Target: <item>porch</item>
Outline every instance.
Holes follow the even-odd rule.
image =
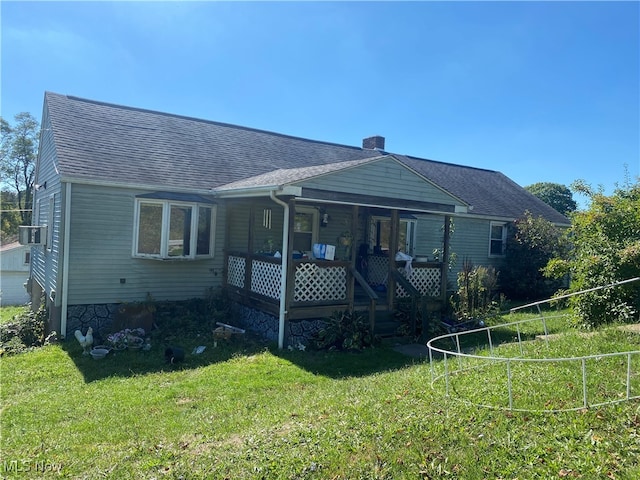
[[[380,334],[378,316],[392,317],[400,302],[410,302],[411,327],[415,335],[419,319],[438,315],[446,297],[448,245],[451,206],[449,211],[434,212],[433,204],[424,204],[424,210],[395,208],[391,206],[376,206],[324,200],[290,197],[229,199],[227,204],[224,284],[231,299],[239,304],[278,318],[279,346],[284,344],[284,332],[287,323],[326,318],[337,311],[366,311],[372,332]],[[440,230],[437,240],[425,246],[415,246],[418,217],[413,214],[431,218],[431,227]],[[318,245],[326,245],[329,253],[325,259],[313,248]],[[425,251],[440,251],[438,257],[415,254],[421,247]]]
[[[442,262],[412,262],[409,274],[405,261],[390,261],[388,256],[372,255],[367,258],[369,264],[366,272],[360,272],[348,261],[334,261],[310,259],[292,259],[287,269],[285,306],[286,318],[290,321],[327,317],[337,310],[354,310],[367,312],[372,331],[377,332],[376,312],[393,312],[401,300],[411,300],[414,334],[417,326],[418,309],[439,309],[441,305],[441,283],[443,266]],[[232,300],[275,316],[279,313],[281,294],[282,258],[238,252],[232,252],[227,255],[227,290]]]

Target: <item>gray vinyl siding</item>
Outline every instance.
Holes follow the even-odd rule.
[[[430,260],[434,258],[434,250],[438,249],[442,250],[444,243],[444,227],[445,217],[436,215],[417,215],[416,230],[415,256],[428,257]]]
[[[471,261],[474,266],[492,266],[499,269],[504,261],[504,257],[489,257],[489,249],[490,219],[478,219],[463,217],[452,217],[453,221],[451,229],[450,253],[455,256],[449,275],[449,280],[455,288],[458,271],[459,273],[465,260]],[[417,225],[416,256],[426,256],[433,259],[433,249],[443,249],[444,233],[444,218],[436,215],[423,215],[418,217]]]
[[[270,240],[275,250],[282,251],[282,226],[284,218],[284,208],[272,201],[265,199],[255,199],[247,201],[230,201],[227,206],[230,217],[228,250],[232,252],[255,253],[263,251]],[[252,203],[253,205],[253,245],[248,246],[248,235]],[[263,225],[263,214],[265,209],[269,209],[271,213],[271,229]]]
[[[73,184],[70,230],[71,240],[70,246],[68,300],[69,305],[100,303],[115,303],[142,300],[149,294],[156,300],[179,300],[204,296],[208,288],[220,285],[222,280],[222,255],[225,213],[222,205],[218,205],[214,226],[216,239],[214,257],[207,259],[166,261],[134,258],[132,252],[134,221],[135,195],[146,192],[97,186]]]
[[[229,204],[229,213],[232,219],[229,229],[229,252],[245,252],[257,253],[265,250],[269,240],[271,240],[274,250],[282,252],[282,227],[284,219],[284,208],[274,202],[267,199],[256,199],[248,201],[237,201]],[[295,209],[310,208],[317,210],[319,218],[321,211],[327,213],[330,219],[326,228],[316,225],[318,242],[336,246],[336,259],[345,259],[348,255],[346,249],[339,245],[338,238],[344,231],[349,229],[352,216],[351,207],[335,205],[318,206],[301,202],[296,204]],[[254,214],[253,223],[253,246],[247,246],[248,227],[250,220],[250,207],[253,203]],[[361,224],[352,234],[355,242],[365,240],[365,231]],[[264,209],[271,209],[271,228],[265,227],[263,223],[263,215]]]
[[[228,201],[226,209],[227,213],[231,218],[232,220],[228,225],[228,250],[232,252],[237,252],[248,253],[247,239],[250,214],[250,205],[246,202],[240,202]]]
[[[504,257],[489,257],[489,250],[490,226],[491,221],[487,219],[477,219],[462,217],[458,217],[454,219],[454,232],[451,238],[450,251],[456,254],[457,259],[453,269],[454,274],[451,278],[455,279],[455,276],[460,270],[465,259],[471,261],[474,266],[492,266],[496,268],[501,267],[504,262]]]
[[[414,201],[431,202],[452,205],[463,205],[462,203],[391,158],[379,161],[315,178],[298,184],[303,187],[339,192],[358,194],[381,197],[400,198]]]
[[[46,107],[43,115],[35,183],[44,186],[36,191],[34,197],[32,221],[32,225],[46,225],[49,230],[47,237],[53,240],[46,245],[33,247],[31,258],[31,275],[42,287],[48,298],[55,297],[55,305],[59,306],[61,301],[60,288],[60,276],[62,260],[62,237],[61,233],[63,222],[62,214],[64,202],[62,187],[57,169],[57,158],[53,135]],[[50,218],[51,207],[53,203],[53,218]]]

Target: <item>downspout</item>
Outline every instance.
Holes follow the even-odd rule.
[[[63,237],[63,251],[62,294],[60,334],[61,338],[66,338],[67,320],[68,298],[68,292],[69,278],[68,280],[69,264],[70,236],[71,197],[71,183],[65,183],[65,190],[64,226]]]
[[[288,272],[289,246],[289,221],[290,211],[289,204],[279,199],[275,195],[275,190],[270,190],[270,199],[284,208],[283,234],[282,241],[282,264],[280,293],[279,314],[278,347],[280,349],[284,349],[284,338],[286,306],[287,276]]]

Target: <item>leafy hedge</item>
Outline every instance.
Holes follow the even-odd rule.
[[[12,321],[0,325],[0,355],[21,353],[45,344],[50,337],[45,337],[45,323],[48,317],[47,308],[41,307],[38,311],[34,312],[29,309],[25,309],[23,313],[16,315]]]
[[[591,202],[588,210],[577,212],[572,215],[572,227],[569,233],[574,247],[571,258],[567,260],[554,260],[547,265],[546,271],[548,275],[556,277],[568,273],[572,276],[571,290],[575,292],[602,286],[640,276],[640,184],[637,180],[634,184],[627,181],[626,185],[616,188],[612,196],[606,196],[600,191],[594,191],[587,185],[577,182],[573,187],[589,197]],[[590,292],[573,297],[571,303],[582,324],[587,327],[591,327],[610,322],[626,322],[637,321],[640,310],[640,280],[620,286]]]

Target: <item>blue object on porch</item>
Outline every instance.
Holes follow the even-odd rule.
[[[326,251],[326,244],[321,244],[317,243],[313,245],[313,254],[314,258],[319,259],[325,259]]]

